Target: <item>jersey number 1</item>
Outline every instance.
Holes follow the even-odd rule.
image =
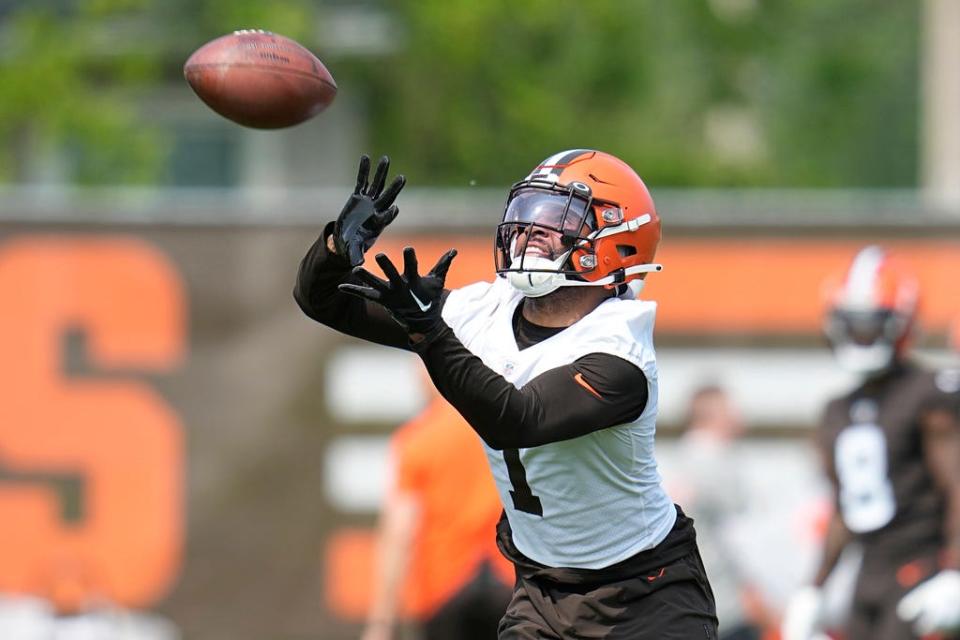
[[[513,489],[510,493],[513,501],[514,508],[520,511],[543,517],[542,505],[539,497],[533,494],[526,478],[526,472],[522,464],[518,449],[504,449],[503,454],[504,460],[507,466],[509,476]]]

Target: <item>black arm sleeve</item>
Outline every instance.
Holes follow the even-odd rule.
[[[444,325],[439,332],[413,347],[423,360],[434,383],[443,396],[458,410],[486,443],[494,449],[527,448],[570,439],[636,419],[646,406],[648,395],[647,381],[643,372],[627,360],[604,353],[588,354],[568,365],[549,370],[536,377],[519,390],[487,366],[461,343],[450,328]]]
[[[326,227],[301,261],[293,293],[294,298],[305,314],[316,321],[345,334],[388,346],[410,350],[407,333],[382,306],[339,291],[336,286],[344,282],[362,283],[352,276],[349,261],[328,251],[326,240],[332,230],[332,221]]]

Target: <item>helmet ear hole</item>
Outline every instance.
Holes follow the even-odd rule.
[[[637,254],[637,249],[630,245],[616,245],[617,251],[621,259],[623,259]]]

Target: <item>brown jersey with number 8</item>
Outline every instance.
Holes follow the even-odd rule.
[[[913,365],[906,365],[877,379],[871,379],[847,395],[828,403],[820,433],[822,448],[826,454],[828,471],[837,493],[837,503],[844,523],[863,545],[864,558],[861,576],[891,574],[891,568],[920,557],[935,555],[943,544],[945,503],[926,464],[920,421],[926,412],[947,407],[953,410],[957,407],[960,376],[957,372],[930,372]]]

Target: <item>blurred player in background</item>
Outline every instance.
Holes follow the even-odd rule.
[[[518,571],[513,596],[499,629],[500,639],[596,637],[638,640],[714,640],[718,631],[713,597],[697,548],[693,523],[670,500],[661,485],[654,456],[658,377],[652,340],[655,304],[635,299],[646,273],[661,268],[652,262],[660,237],[660,221],[645,185],[628,165],[605,153],[580,149],[554,154],[512,187],[495,239],[496,279],[452,291],[444,290],[444,278],[456,251],[447,252],[427,274],[420,275],[414,249],[405,249],[402,275],[383,253],[376,260],[388,279],[383,281],[359,266],[380,232],[398,214],[394,200],[405,182],[400,177],[384,189],[388,160],[383,158],[372,181],[368,183],[369,159],[362,158],[356,188],[337,220],[330,222],[302,260],[293,296],[309,317],[345,333],[390,346],[413,350],[421,357],[434,384],[482,438],[506,515],[498,526],[498,545]]]
[[[728,527],[735,519],[743,516],[747,509],[747,480],[743,475],[743,459],[736,442],[744,433],[744,425],[739,411],[726,391],[717,384],[705,384],[696,389],[689,399],[687,425],[674,453],[672,466],[664,466],[664,478],[669,493],[676,502],[683,504],[696,523],[699,536],[699,545],[715,591],[721,640],[758,640],[763,629],[771,626],[773,617],[759,591],[750,584],[739,567],[737,550],[725,542]]]
[[[66,613],[57,610],[53,602],[40,598],[20,595],[0,594],[0,637],[4,640],[181,640],[181,634],[172,622],[154,614],[133,611],[101,603],[97,606],[87,606],[84,611]]]
[[[871,246],[859,251],[842,281],[832,291],[824,329],[839,365],[863,375],[862,385],[827,405],[818,438],[828,475],[835,487],[836,511],[829,526],[822,561],[812,584],[795,595],[788,607],[783,624],[783,640],[808,640],[819,635],[824,604],[821,589],[847,543],[855,537],[863,547],[863,558],[845,636],[846,640],[899,640],[960,632],[960,426],[958,422],[958,377],[949,372],[933,373],[913,363],[906,357],[919,298],[918,283],[880,247]]]
[[[362,640],[389,640],[394,637],[398,607],[402,600],[419,619],[423,640],[491,640],[497,637],[497,627],[510,599],[513,569],[497,550],[492,534],[502,509],[478,438],[461,417],[443,398],[435,398],[421,414],[401,427],[391,439],[394,478],[380,520],[380,541],[374,585],[374,598]]]

